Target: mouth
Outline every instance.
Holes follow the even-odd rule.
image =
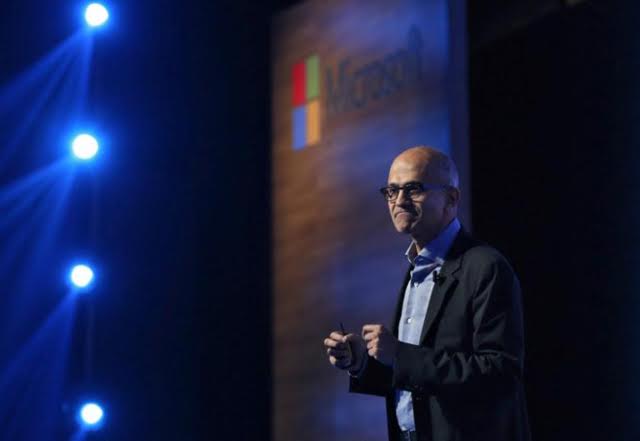
[[[413,213],[405,211],[400,211],[395,213],[394,217],[397,217],[403,215],[410,217],[413,217],[414,215]]]

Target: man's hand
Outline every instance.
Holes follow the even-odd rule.
[[[365,343],[362,337],[356,334],[347,334],[346,336],[337,331],[333,331],[328,338],[324,339],[324,345],[331,364],[340,369],[348,369],[352,372],[358,372],[361,368],[366,356],[366,348]]]
[[[369,355],[383,364],[391,367],[395,353],[398,341],[387,328],[379,324],[368,324],[363,326],[362,333],[367,346],[366,347]]]

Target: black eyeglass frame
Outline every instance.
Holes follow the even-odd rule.
[[[419,196],[430,190],[440,190],[454,188],[450,185],[436,185],[421,183],[423,182],[412,181],[401,186],[393,185],[386,186],[379,189],[380,193],[382,194],[386,201],[391,202],[396,200],[399,194],[400,190],[404,191],[408,198],[414,200]],[[412,194],[411,190],[417,190],[418,192]],[[395,191],[395,195],[391,195],[390,191]]]

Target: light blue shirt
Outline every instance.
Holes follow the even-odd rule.
[[[433,271],[441,266],[445,257],[461,227],[457,217],[433,240],[416,255],[415,243],[412,243],[406,253],[407,258],[414,267],[409,281],[406,287],[398,332],[399,340],[403,342],[418,345],[426,316],[430,298],[434,286]],[[403,390],[396,390],[396,414],[400,428],[404,431],[415,430],[415,425],[411,393]]]

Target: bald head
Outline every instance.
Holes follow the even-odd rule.
[[[459,185],[458,173],[454,162],[443,152],[432,147],[424,146],[416,146],[407,149],[398,155],[394,160],[391,167],[392,169],[396,168],[411,169],[417,171],[424,181],[430,183],[435,184],[448,185],[457,189]]]

